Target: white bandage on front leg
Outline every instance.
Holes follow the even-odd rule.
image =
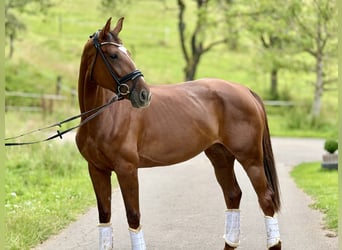
[[[111,226],[111,223],[101,223],[97,226],[99,227],[99,250],[112,250],[113,248],[113,230]]]
[[[237,247],[240,243],[239,239],[240,233],[240,210],[238,209],[228,209],[225,213],[226,217],[225,226],[225,233],[223,237],[228,245],[232,247]]]
[[[129,228],[129,230],[131,241],[132,250],[146,250],[146,247],[143,232],[141,228],[141,226],[140,226],[136,229]]]
[[[280,235],[278,222],[277,218],[273,217],[265,216],[265,223],[267,235],[267,247],[269,248],[277,245],[280,241]]]

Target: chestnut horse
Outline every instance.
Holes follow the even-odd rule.
[[[99,249],[113,249],[111,220],[111,172],[115,171],[124,201],[132,246],[134,250],[146,249],[143,233],[140,224],[139,193],[137,168],[142,167],[167,166],[187,160],[204,151],[214,167],[217,180],[222,189],[227,209],[225,213],[225,249],[234,249],[239,245],[240,225],[240,215],[239,206],[242,193],[236,179],[233,166],[235,159],[240,162],[247,174],[256,192],[260,206],[265,216],[267,243],[268,249],[281,249],[280,235],[276,213],[280,208],[280,197],[276,172],[265,110],[261,99],[249,89],[241,85],[217,79],[204,79],[166,86],[147,86],[142,73],[138,70],[118,36],[122,28],[123,18],[119,19],[114,29],[110,29],[111,17],[103,28],[90,37],[84,48],[81,60],[78,85],[79,102],[81,113],[106,104],[115,94],[120,100],[110,105],[100,114],[79,128],[76,138],[79,151],[87,161],[90,175],[96,195],[99,215]]]

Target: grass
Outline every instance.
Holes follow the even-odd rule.
[[[59,143],[54,142],[30,146],[11,148],[6,148],[6,178],[5,189],[6,233],[5,237],[6,241],[6,249],[28,249],[45,240],[52,234],[56,233],[64,227],[77,218],[77,216],[85,211],[87,207],[96,205],[95,198],[88,175],[86,162],[82,159],[74,144],[69,142]]]
[[[6,249],[29,249],[38,244],[59,231],[75,219],[89,207],[96,205],[95,197],[87,169],[87,163],[80,155],[74,143],[66,141],[54,141],[29,146],[11,147],[6,147],[5,170],[6,168],[5,187],[6,235],[5,233]],[[39,113],[15,112],[9,112],[5,113],[6,137],[20,134],[26,131],[30,131],[57,122],[70,113],[76,113],[76,109],[61,105],[52,116],[43,116]],[[32,141],[43,139],[56,132],[57,127],[40,133],[30,135],[19,141]],[[63,125],[62,130],[68,128]]]
[[[304,163],[299,165],[294,168],[291,174],[298,186],[298,187],[302,189],[313,198],[314,202],[312,205],[312,207],[319,210],[325,214],[325,224],[327,228],[336,232],[337,232],[338,222],[338,172],[335,170],[328,170],[322,169],[319,162],[314,162],[310,163]]]
[[[328,111],[329,103],[326,104],[327,108],[322,113],[320,119],[316,120],[312,120],[310,116],[310,103],[301,101],[298,106],[290,107],[271,107],[267,106],[266,109],[268,117],[270,130],[272,136],[293,137],[301,137],[324,138],[338,138],[337,124],[337,120],[336,113],[330,112]],[[336,107],[331,107],[331,110],[335,110]]]

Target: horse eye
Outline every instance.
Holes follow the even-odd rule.
[[[117,54],[111,54],[110,57],[112,59],[117,59],[118,58]]]

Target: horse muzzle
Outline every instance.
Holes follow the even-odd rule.
[[[139,90],[138,89],[134,89],[130,95],[130,100],[131,102],[133,107],[137,108],[141,108],[148,107],[151,101],[151,96],[152,96],[151,92],[147,89],[143,88]]]

